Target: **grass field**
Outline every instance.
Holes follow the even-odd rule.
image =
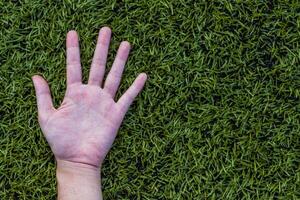
[[[118,96],[128,87],[138,73],[146,72],[150,77],[143,92],[128,113],[113,147],[105,161],[102,172],[104,199],[296,199],[300,199],[300,16],[300,5],[297,0],[209,1],[180,0],[98,1],[27,1],[0,1],[0,187],[0,199],[56,199],[55,165],[53,155],[42,134],[37,121],[37,111],[31,76],[38,73],[42,75],[49,81],[56,107],[61,102],[65,89],[65,37],[68,30],[75,29],[80,34],[82,61],[86,81],[98,31],[103,26],[110,26],[113,32],[108,68],[111,64],[120,41],[129,40],[133,47]]]

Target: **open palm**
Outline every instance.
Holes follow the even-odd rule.
[[[102,84],[104,75],[107,56],[111,35],[111,30],[105,27],[100,30],[96,48],[91,67],[88,84],[83,84],[82,81],[78,36],[75,31],[70,31],[67,35],[67,90],[62,104],[57,110],[53,106],[48,84],[42,77],[37,75],[33,76],[33,80],[36,92],[39,118],[39,122],[43,132],[54,154],[57,159],[93,165],[98,167],[102,162],[109,150],[115,138],[122,121],[130,105],[138,94],[142,89],[147,78],[146,73],[141,73],[129,88],[117,102],[114,101],[114,97],[118,89],[123,71],[130,49],[130,45],[127,41],[121,43],[114,62],[104,84]]]

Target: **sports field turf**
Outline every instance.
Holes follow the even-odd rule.
[[[102,172],[104,199],[300,199],[300,3],[296,0],[240,1],[147,0],[129,1],[57,1],[0,1],[0,199],[56,199],[55,165],[53,155],[42,134],[37,121],[37,111],[31,76],[37,73],[42,75],[49,81],[56,107],[61,102],[65,89],[65,37],[68,30],[74,29],[78,31],[81,39],[81,57],[86,81],[98,32],[103,25],[111,27],[113,34],[108,66],[110,67],[120,41],[127,40],[132,43],[133,49],[127,65],[119,95],[128,87],[138,73],[146,72],[150,77],[143,92],[128,112],[114,145],[105,161]]]

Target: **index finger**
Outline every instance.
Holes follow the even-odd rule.
[[[73,30],[68,32],[66,41],[67,55],[67,86],[68,86],[75,83],[81,83],[82,74],[81,70],[80,57],[80,50],[79,46],[78,35],[76,31]]]

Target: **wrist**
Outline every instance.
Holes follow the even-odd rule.
[[[100,168],[91,165],[62,160],[57,159],[57,167],[56,172],[58,188],[58,199],[99,199],[101,192],[101,185]],[[92,194],[97,194],[92,196],[94,198],[89,198]]]
[[[57,171],[62,172],[76,173],[84,175],[100,174],[101,165],[97,166],[99,167],[93,165],[82,163],[69,161],[58,159],[56,159],[56,161]]]

